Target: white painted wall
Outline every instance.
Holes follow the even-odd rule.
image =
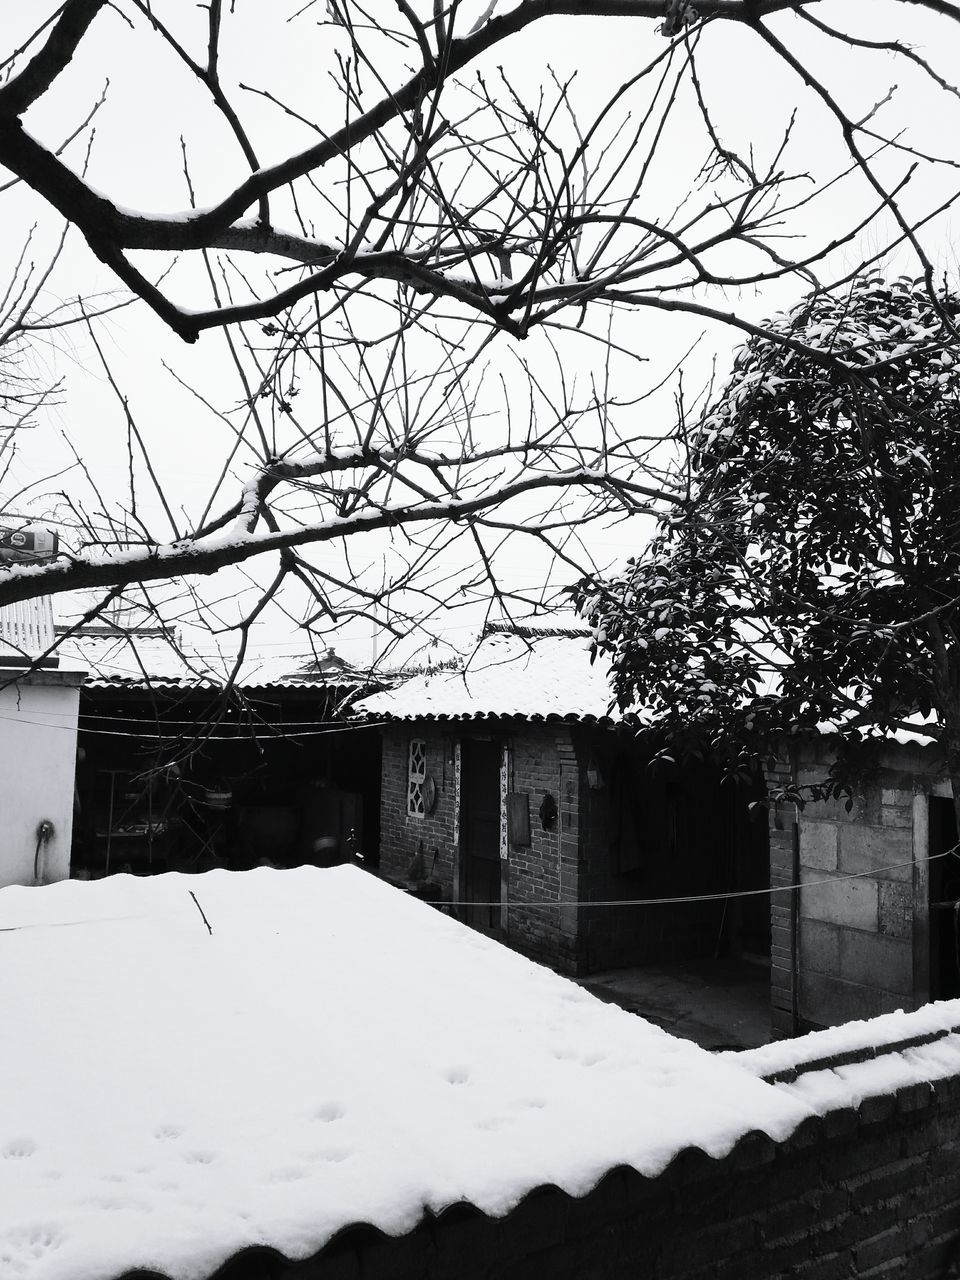
[[[54,670],[38,672],[0,690],[0,887],[12,884],[35,885],[34,870],[38,824],[45,819],[53,824],[53,834],[40,851],[40,883],[49,883],[69,877],[75,781],[80,674],[74,672]],[[0,668],[0,684],[14,675]]]

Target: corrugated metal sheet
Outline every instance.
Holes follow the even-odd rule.
[[[18,602],[0,607],[0,652],[7,653],[11,651],[19,655],[38,656],[50,648],[54,642],[55,634],[51,598],[46,596]]]

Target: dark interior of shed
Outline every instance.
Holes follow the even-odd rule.
[[[379,841],[380,742],[378,732],[329,719],[325,702],[317,699],[266,699],[211,714],[211,697],[193,691],[166,697],[128,696],[81,705],[72,866],[72,875],[91,878],[119,871],[148,874],[170,870],[246,869],[258,865],[332,865],[357,858],[375,866]]]

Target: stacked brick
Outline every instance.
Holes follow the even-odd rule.
[[[421,867],[425,875],[443,885],[447,897],[452,897],[456,841],[455,782],[455,738],[435,731],[426,733],[422,727],[399,726],[383,732],[380,832],[380,875],[403,882],[409,878],[418,854],[422,854]],[[414,736],[426,741],[426,775],[436,784],[436,806],[431,814],[409,815],[407,809],[409,742]]]
[[[527,796],[530,809],[530,846],[510,845],[508,851],[506,937],[511,946],[532,957],[562,969],[573,967],[578,926],[579,866],[579,770],[569,731],[564,725],[523,725],[523,732],[507,740],[510,747],[510,790]],[[540,805],[548,794],[557,804],[557,817],[545,827],[539,816]]]

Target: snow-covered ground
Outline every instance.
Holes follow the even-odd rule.
[[[309,1256],[343,1225],[366,1221],[395,1234],[412,1228],[423,1213],[463,1199],[494,1215],[508,1211],[526,1192],[545,1182],[582,1194],[617,1163],[654,1175],[690,1144],[721,1156],[750,1128],[782,1138],[822,1103],[759,1079],[760,1059],[713,1056],[609,1004],[352,867],[68,882],[0,891],[0,1272],[3,1280],[102,1280],[139,1265],[185,1280],[203,1277],[244,1245],[268,1243],[291,1257]],[[191,890],[213,928],[209,934]]]

